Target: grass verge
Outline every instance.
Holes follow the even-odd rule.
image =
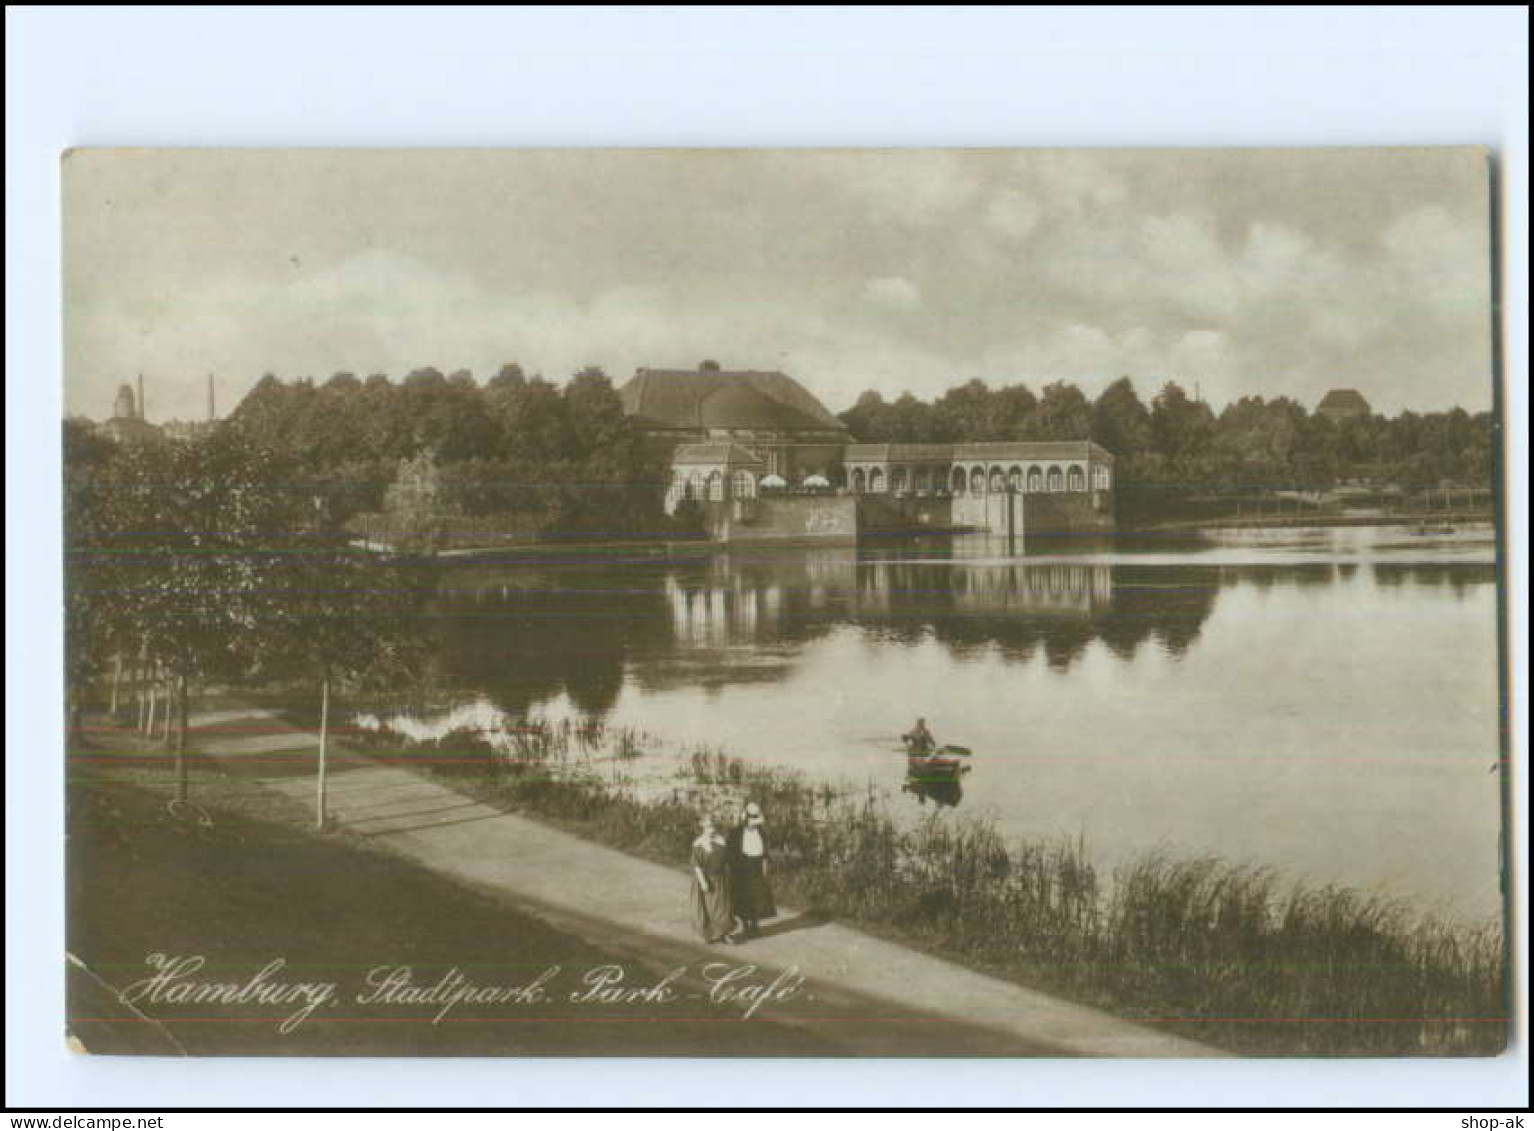
[[[622,769],[637,754],[637,737],[620,729],[549,728],[533,724],[493,735],[461,730],[435,741],[413,741],[383,730],[358,744],[498,807],[535,813],[592,839],[653,859],[684,863],[700,809],[755,800],[767,809],[773,834],[773,881],[782,900],[1014,980],[1236,1052],[1259,1055],[1493,1055],[1506,1044],[1505,953],[1500,925],[1438,921],[1382,897],[1339,886],[1284,881],[1276,871],[1209,856],[1183,858],[1163,851],[1130,859],[1105,883],[1082,842],[1008,841],[986,820],[948,811],[906,826],[873,794],[847,794],[781,770],[752,766],[714,750],[695,751],[669,786],[640,785]]]

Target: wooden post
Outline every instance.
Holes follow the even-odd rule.
[[[322,696],[319,739],[317,791],[317,828],[322,832],[327,826],[327,759],[329,680],[327,676],[322,681]]]
[[[115,721],[119,706],[119,693],[123,671],[123,665],[121,651],[114,654],[114,671],[110,703],[110,716]]]
[[[147,718],[143,728],[146,735],[152,737],[155,728],[157,701],[156,696],[158,685],[152,674],[148,681],[148,697]]]
[[[186,801],[188,794],[188,771],[186,755],[188,723],[189,719],[187,682],[184,675],[177,679],[179,726],[177,730],[175,747],[177,778],[177,796],[180,801]]]

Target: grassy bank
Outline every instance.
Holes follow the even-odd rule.
[[[1494,1054],[1506,1041],[1502,936],[1496,925],[1470,926],[1422,917],[1387,899],[1340,887],[1287,882],[1272,870],[1211,857],[1141,856],[1103,878],[1083,843],[1008,841],[986,821],[949,811],[905,827],[877,795],[844,793],[783,771],[754,767],[716,751],[697,751],[667,780],[630,774],[640,745],[628,731],[529,727],[496,736],[459,731],[435,742],[414,742],[380,731],[369,744],[380,757],[403,754],[400,763],[500,807],[533,812],[593,839],[658,860],[683,862],[701,809],[754,798],[767,808],[774,833],[774,883],[783,902],[846,921],[1009,978],[1234,1051],[1255,1054]]]

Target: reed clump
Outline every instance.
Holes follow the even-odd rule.
[[[711,747],[690,751],[669,788],[642,791],[591,770],[597,755],[622,751],[622,732],[603,733],[600,745],[578,730],[530,727],[514,743],[515,754],[474,761],[412,762],[505,809],[527,809],[572,824],[586,836],[657,859],[684,863],[700,811],[755,800],[768,812],[773,836],[773,882],[782,901],[814,915],[840,918],[1020,981],[1236,1051],[1257,1054],[1495,1054],[1507,1041],[1503,934],[1497,922],[1469,926],[1414,914],[1397,902],[1344,887],[1285,882],[1275,870],[1208,856],[1181,857],[1164,850],[1133,857],[1102,877],[1082,840],[1007,840],[987,819],[937,812],[916,823],[897,821],[883,795],[813,783],[792,772],[749,764]],[[449,736],[461,750],[470,736]]]

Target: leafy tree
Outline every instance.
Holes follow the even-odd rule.
[[[1203,402],[1190,399],[1183,388],[1175,382],[1168,382],[1152,401],[1150,425],[1152,447],[1168,469],[1186,480],[1197,481],[1202,461],[1209,451],[1214,429],[1213,413]]]
[[[1080,390],[1075,385],[1064,382],[1054,382],[1044,387],[1036,409],[1032,415],[1027,427],[1027,438],[1041,440],[1081,440],[1089,437],[1092,421],[1092,407]]]
[[[867,390],[859,396],[853,407],[840,414],[839,418],[845,424],[855,440],[868,443],[882,442],[886,433],[885,424],[888,407],[881,394],[873,390]]]
[[[1132,461],[1150,446],[1150,414],[1136,392],[1130,377],[1124,376],[1111,383],[1092,405],[1089,436],[1122,461]]]
[[[936,430],[945,440],[954,442],[1005,439],[1005,422],[988,385],[979,379],[973,379],[963,384],[951,387],[935,402],[934,411],[937,422]]]

